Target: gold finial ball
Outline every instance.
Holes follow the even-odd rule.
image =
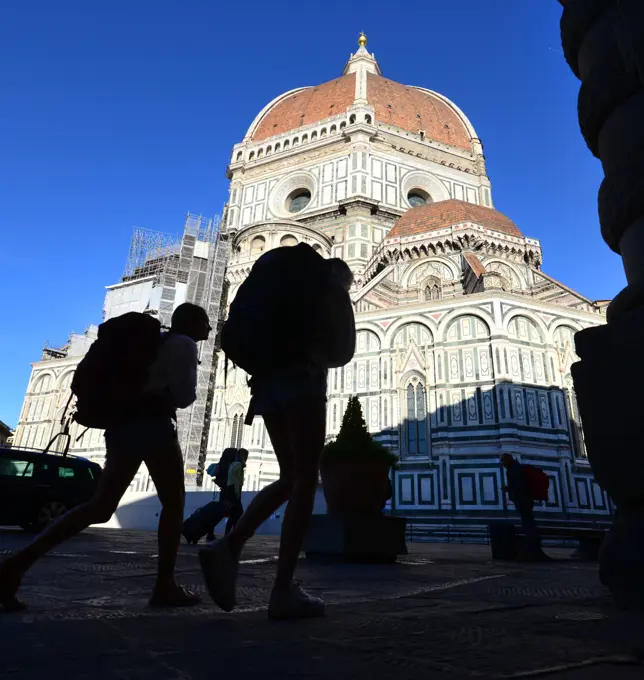
[[[359,35],[358,43],[360,47],[364,47],[367,43],[367,38],[364,32],[361,32],[360,37]]]

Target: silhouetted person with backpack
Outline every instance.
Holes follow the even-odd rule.
[[[231,447],[224,450],[220,458],[219,462],[211,464],[207,469],[207,473],[212,477],[216,487],[213,493],[213,500],[218,500],[222,507],[221,511],[218,513],[211,528],[207,534],[207,542],[213,542],[216,538],[214,533],[216,526],[223,517],[227,515],[227,510],[223,510],[223,493],[227,487],[229,467],[235,459],[237,455],[237,449]]]
[[[220,490],[213,493],[213,501],[198,509],[188,518],[183,523],[183,534],[189,544],[196,545],[205,533],[206,539],[209,543],[216,539],[214,532],[216,527],[223,518],[228,517],[225,534],[228,534],[243,512],[240,499],[243,482],[243,467],[240,463],[241,473],[239,498],[234,489],[235,484],[233,481],[233,488],[230,492],[228,488],[231,468],[238,460],[241,452],[245,453],[242,459],[244,465],[249,453],[244,449],[227,448],[223,451],[218,463],[209,466],[207,473],[214,478],[215,484]],[[235,469],[234,477],[238,475],[237,469]]]
[[[230,612],[236,605],[236,580],[240,554],[245,543],[266,520],[286,501],[276,578],[269,602],[268,615],[274,619],[300,618],[322,616],[326,609],[323,601],[306,593],[293,579],[304,536],[312,513],[318,478],[319,461],[325,438],[327,374],[329,368],[343,366],[352,359],[355,348],[355,327],[352,303],[348,292],[353,279],[350,269],[341,259],[326,260],[305,243],[292,247],[279,247],[260,256],[234,298],[222,334],[222,346],[228,358],[251,375],[251,399],[246,424],[250,424],[256,415],[262,416],[280,466],[280,478],[259,491],[231,533],[200,552],[199,556],[208,592],[220,608]]]
[[[226,536],[230,533],[240,518],[243,514],[243,508],[241,500],[242,490],[244,482],[244,472],[249,453],[246,449],[242,448],[236,451],[236,455],[229,467],[226,486],[222,491],[220,495],[222,502],[226,504],[226,511],[228,515],[228,519],[225,530]]]
[[[70,511],[48,528],[23,550],[8,558],[0,566],[0,606],[6,610],[22,609],[24,605],[15,597],[23,576],[36,561],[56,546],[80,533],[90,525],[108,522],[143,461],[155,485],[162,506],[158,530],[158,573],[150,604],[163,607],[188,606],[199,603],[200,598],[175,582],[175,566],[182,526],[185,498],[183,460],[174,422],[177,408],[186,408],[195,401],[198,361],[197,342],[207,339],[211,330],[207,313],[200,307],[186,302],[175,309],[170,331],[162,335],[159,321],[145,314],[129,313],[109,320],[100,326],[97,339],[77,369],[71,389],[77,396],[77,419],[80,424],[105,429],[106,461],[97,491],[90,501]]]

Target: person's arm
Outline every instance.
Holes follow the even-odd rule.
[[[242,464],[237,461],[232,464],[230,468],[229,473],[227,485],[234,487],[236,495],[239,497],[241,494],[244,478],[244,468]]]
[[[171,334],[164,343],[161,349],[163,351],[166,365],[166,372],[168,384],[168,394],[173,406],[180,409],[189,407],[196,399],[196,392],[198,361],[197,346],[193,339],[183,335],[175,335]]]

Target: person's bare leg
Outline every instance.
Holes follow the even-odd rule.
[[[318,478],[319,461],[324,443],[326,415],[325,401],[302,404],[289,410],[286,415],[286,424],[289,434],[290,449],[292,453],[293,477],[293,485],[283,520],[275,590],[290,589],[305,535],[313,509]]]
[[[180,542],[185,502],[185,494],[183,461],[179,444],[177,440],[165,450],[157,452],[144,458],[162,506],[158,527],[158,565],[157,578],[153,595],[161,602],[167,604],[188,604],[187,597],[197,603],[199,599],[178,586],[175,579],[176,560]]]
[[[285,419],[280,415],[266,416],[264,418],[280,468],[280,479],[261,489],[247,508],[233,530],[228,535],[199,552],[199,561],[207,590],[214,602],[225,611],[232,611],[236,605],[235,587],[240,553],[246,542],[255,532],[258,527],[288,499],[292,485],[292,458],[289,446],[288,426]]]
[[[53,548],[75,536],[92,524],[104,523],[108,521],[118,506],[120,500],[130,484],[140,465],[140,459],[131,455],[118,452],[109,452],[96,494],[90,501],[69,511],[55,523],[46,529],[28,545],[16,554],[9,557],[0,564],[0,606],[10,608],[23,577],[35,562]]]
[[[233,529],[228,535],[227,540],[234,554],[239,555],[245,543],[255,532],[260,525],[288,500],[293,486],[293,459],[290,449],[288,425],[285,417],[280,414],[266,414],[264,420],[277,459],[280,467],[280,478],[274,482],[260,490],[247,507]]]

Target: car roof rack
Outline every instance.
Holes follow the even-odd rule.
[[[89,460],[87,458],[73,454],[63,453],[59,451],[53,450],[40,449],[18,446],[20,447],[0,445],[0,452],[8,453],[9,454],[13,452],[21,452],[39,455],[45,455],[58,456],[75,460]]]

